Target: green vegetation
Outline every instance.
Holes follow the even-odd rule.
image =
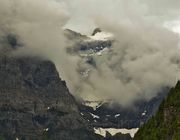
[[[0,140],[5,140],[4,136],[0,135]]]
[[[169,93],[166,99],[164,99],[160,106],[158,111],[157,112],[146,124],[141,127],[136,135],[135,134],[134,140],[180,140],[180,82],[178,82],[175,88],[172,88]]]

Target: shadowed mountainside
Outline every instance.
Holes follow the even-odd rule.
[[[10,39],[11,43],[4,45],[1,50],[0,63],[0,135],[7,140],[17,139],[28,140],[40,140],[44,139],[63,140],[97,140],[103,138],[93,133],[93,129],[88,126],[88,124],[80,115],[77,104],[74,98],[70,93],[66,85],[65,81],[61,80],[55,66],[51,61],[45,60],[35,57],[12,57],[11,53],[17,46],[13,43],[12,47],[12,41],[15,42],[17,41]]]

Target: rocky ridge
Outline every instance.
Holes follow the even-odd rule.
[[[37,57],[12,57],[11,52],[17,47],[14,43],[18,41],[14,40],[10,40],[11,42],[8,41],[1,49],[0,64],[0,130],[0,134],[4,139],[9,140],[17,139],[28,140],[41,140],[45,139],[62,140],[97,140],[103,138],[93,133],[93,128],[89,127],[88,122],[81,117],[75,98],[71,95],[66,85],[66,82],[61,79],[60,78],[55,66],[51,61],[42,59]],[[14,42],[12,46],[12,41]]]

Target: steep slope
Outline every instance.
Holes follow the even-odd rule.
[[[125,108],[121,106],[113,101],[99,102],[85,102],[84,104],[86,105],[96,103],[95,107],[94,108],[86,106],[82,106],[80,107],[81,115],[86,119],[90,121],[93,127],[113,128],[125,128],[129,129],[134,128],[138,128],[150,118],[157,110],[160,104],[164,97],[165,96],[167,95],[168,88],[166,88],[156,97],[155,97],[149,101],[139,100],[136,102],[135,102],[133,107],[129,108]]]
[[[152,117],[145,125],[141,127],[137,134],[136,134],[134,139],[137,140],[180,140],[180,83],[179,81],[175,87],[176,88],[172,88],[169,93],[168,96],[161,104],[158,111],[155,116]]]
[[[87,122],[82,118],[79,112],[77,104],[74,98],[70,93],[66,85],[65,81],[61,80],[55,66],[51,61],[45,60],[35,57],[12,57],[11,52],[17,47],[16,45],[12,46],[12,43],[8,42],[1,48],[0,63],[0,134],[2,139],[11,140],[15,139],[30,140],[41,140],[45,139],[60,140],[98,140],[102,137],[94,134],[93,129],[89,127]]]

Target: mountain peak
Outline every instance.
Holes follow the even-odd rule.
[[[93,37],[96,33],[102,32],[103,31],[99,28],[95,28],[92,34]]]

